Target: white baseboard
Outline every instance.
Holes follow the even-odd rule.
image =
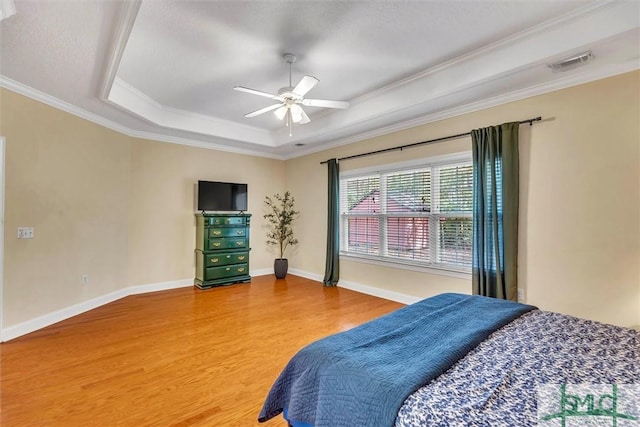
[[[322,283],[323,281],[323,276],[319,274],[311,273],[306,271],[293,268],[291,268],[287,271],[291,274],[302,277]]]
[[[340,287],[362,293],[405,304],[411,304],[419,301],[423,298],[384,289],[349,281],[341,280],[338,283],[338,287]],[[289,273],[319,282],[323,282],[323,276],[318,274],[296,269],[289,269]]]
[[[393,301],[405,304],[412,304],[425,298],[405,294],[385,289],[370,286],[354,282],[339,280],[338,285],[340,287],[362,293]]]
[[[131,295],[173,289],[183,287],[193,286],[193,278],[174,281],[162,282],[152,284],[132,286],[61,309],[15,325],[0,330],[0,342],[4,342],[27,334],[61,321],[125,297]],[[406,304],[410,304],[421,300],[421,298],[354,282],[340,280],[338,286],[346,289]],[[289,268],[289,273],[319,282],[323,281],[322,275],[293,268]],[[249,273],[253,276],[260,276],[273,274],[273,268],[254,269]]]
[[[161,291],[183,287],[188,287],[194,285],[194,279],[186,279],[174,281],[162,282],[152,284],[132,286],[125,289],[127,291],[127,295],[133,295],[151,292]]]
[[[258,269],[250,270],[250,274],[252,277],[257,276],[262,276],[272,274],[274,274],[273,268],[261,268],[263,269]]]
[[[0,334],[0,342],[4,342],[21,336],[93,309],[130,295],[159,291],[189,286],[193,286],[193,279],[184,279],[175,281],[163,282],[152,284],[133,286],[115,291],[108,294],[97,297],[38,317],[3,329]]]

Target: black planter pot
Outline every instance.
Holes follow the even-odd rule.
[[[274,264],[274,272],[277,279],[282,279],[286,277],[288,268],[288,259],[281,258],[279,259],[275,259]]]

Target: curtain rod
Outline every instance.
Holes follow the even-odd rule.
[[[337,160],[339,161],[362,157],[372,155],[378,154],[386,152],[394,151],[421,145],[445,141],[446,140],[455,139],[471,135],[470,130],[469,132],[453,135],[443,137],[409,144],[373,151],[339,158]],[[541,121],[543,117],[539,116],[538,117],[527,119],[518,122],[521,124],[529,123],[530,127],[535,122]],[[320,164],[326,164],[329,160],[320,162]]]

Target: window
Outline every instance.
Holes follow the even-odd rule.
[[[340,185],[341,240],[341,254],[366,258],[461,272],[469,272],[472,260],[472,218],[473,170],[469,152],[465,154],[436,159],[426,159],[408,168],[401,165],[390,166],[379,172],[357,171],[341,174]]]

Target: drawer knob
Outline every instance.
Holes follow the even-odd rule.
[[[218,258],[213,258],[212,257],[211,262],[216,263],[218,262]]]
[[[243,235],[244,234],[244,230],[237,230],[237,234],[239,235]]]
[[[230,268],[226,268],[226,271],[230,271]]]
[[[245,258],[245,256],[240,256],[239,255],[238,260],[244,260]]]
[[[236,245],[241,246],[245,245],[244,244],[244,242],[242,241],[236,241]]]
[[[246,269],[244,267],[240,267],[239,269],[238,267],[238,272],[242,272]]]
[[[213,233],[215,235],[220,235],[221,233],[221,231],[219,230],[214,230]]]
[[[218,247],[222,244],[219,242],[214,242],[213,245],[214,247]]]
[[[227,255],[227,259],[231,258],[231,255]]]

